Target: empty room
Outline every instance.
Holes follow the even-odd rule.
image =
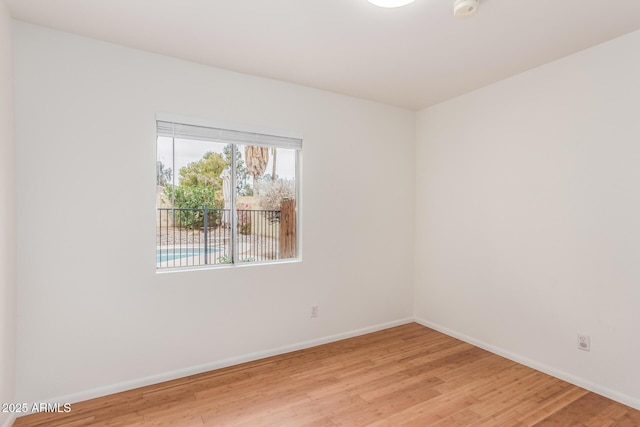
[[[0,0],[0,426],[566,426],[640,426],[640,2],[633,0],[225,0]]]

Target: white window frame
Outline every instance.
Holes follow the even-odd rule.
[[[232,178],[231,187],[231,207],[232,259],[230,263],[218,264],[208,264],[189,266],[156,268],[156,273],[163,273],[179,271],[191,271],[204,269],[238,267],[276,264],[302,261],[301,214],[302,210],[301,193],[301,171],[303,138],[301,133],[288,131],[269,129],[262,127],[227,123],[167,113],[156,113],[156,151],[157,149],[157,139],[161,136],[186,139],[195,139],[231,145],[231,174]],[[237,194],[236,177],[236,160],[237,145],[256,145],[274,148],[295,149],[295,197],[296,227],[296,256],[292,258],[251,262],[238,262],[238,221],[236,201]],[[200,136],[188,136],[175,129],[180,126],[201,128],[212,131]],[[172,165],[172,184],[175,185],[175,165]],[[166,126],[173,123],[174,129],[170,132]],[[173,156],[175,164],[175,150]]]

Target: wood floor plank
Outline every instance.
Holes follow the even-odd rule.
[[[187,377],[74,404],[71,413],[41,413],[19,418],[14,426],[80,427],[223,426],[302,426],[315,427],[360,426],[563,426],[571,425],[600,426],[640,426],[640,411],[613,401],[417,324],[413,323],[378,332],[286,354]]]

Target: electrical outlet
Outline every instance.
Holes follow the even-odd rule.
[[[590,337],[586,335],[578,334],[577,337],[577,345],[578,349],[585,351],[590,351]]]
[[[318,317],[318,307],[319,306],[315,305],[311,307],[311,317]]]

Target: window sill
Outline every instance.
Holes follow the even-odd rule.
[[[263,266],[267,266],[298,263],[302,262],[301,258],[294,258],[290,259],[274,261],[244,263],[228,264],[222,264],[198,266],[179,267],[156,269],[156,274],[162,275],[167,274],[190,272],[196,272],[206,270],[232,269],[239,268],[247,268]]]

